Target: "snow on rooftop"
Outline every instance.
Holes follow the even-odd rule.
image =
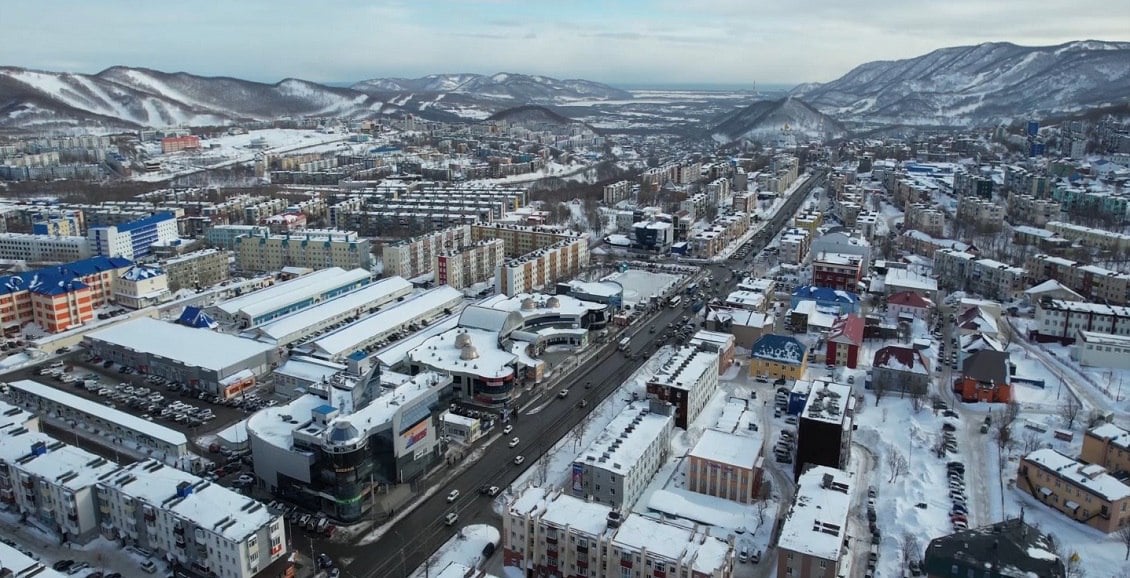
[[[314,349],[330,357],[342,357],[360,349],[362,344],[370,340],[375,336],[395,331],[421,319],[432,316],[436,310],[448,308],[455,309],[461,302],[464,294],[446,284],[424,292],[388,308],[363,318],[334,332],[326,334],[313,342]]]
[[[614,545],[639,551],[647,550],[649,556],[663,558],[673,561],[681,560],[691,564],[695,572],[711,575],[727,566],[732,555],[732,546],[719,538],[702,534],[693,528],[689,528],[667,521],[661,521],[638,514],[629,514],[623,521],[613,540]]]
[[[615,283],[605,282],[589,282],[577,280],[571,280],[568,284],[572,289],[584,294],[596,296],[611,297],[618,295],[621,291],[621,287]]]
[[[406,295],[413,289],[411,283],[401,277],[392,277],[382,279],[355,290],[301,311],[286,316],[258,327],[256,331],[264,338],[277,341],[314,325],[323,320],[337,318],[357,309],[384,304],[399,296]]]
[[[119,468],[117,464],[75,446],[64,445],[59,448],[48,452],[22,464],[19,468],[30,474],[72,490],[78,490],[95,484],[102,475],[115,471]],[[30,452],[29,446],[25,451]]]
[[[665,429],[672,427],[674,416],[649,412],[649,402],[636,402],[629,405],[611,421],[601,434],[575,459],[575,463],[583,463],[590,467],[605,469],[621,475],[627,474],[656,439],[661,437]],[[603,458],[606,453],[609,457]]]
[[[467,373],[490,379],[502,379],[512,376],[514,372],[513,366],[517,356],[500,348],[498,333],[481,329],[459,327],[429,338],[408,353],[408,357],[413,361],[440,371],[459,373]],[[457,347],[457,341],[468,340],[468,344]],[[459,335],[466,335],[465,339]]]
[[[0,431],[10,426],[21,426],[36,416],[20,407],[9,404],[0,400]]]
[[[311,420],[314,409],[325,404],[325,399],[313,394],[305,394],[294,399],[287,404],[265,408],[249,416],[246,421],[246,427],[249,433],[253,434],[260,439],[278,448],[289,450],[292,446],[293,436],[294,431],[306,426]]]
[[[198,367],[221,373],[228,368],[275,349],[272,345],[209,330],[187,327],[146,317],[141,317],[86,334],[87,338],[100,341],[131,350],[178,361],[188,366]]]
[[[937,291],[937,282],[935,279],[903,269],[889,269],[884,278],[884,282],[887,287],[905,287],[933,291]]]
[[[760,312],[737,308],[712,308],[707,315],[708,320],[728,320],[736,326],[761,328],[770,323],[771,319],[767,314]]]
[[[739,307],[748,307],[759,308],[765,303],[766,297],[763,293],[743,290],[738,290],[728,294],[725,300],[726,304]]]
[[[661,296],[683,277],[676,274],[652,272],[639,269],[629,269],[626,271],[615,273],[604,278],[605,281],[614,281],[623,285],[623,302],[628,305],[632,305],[648,299],[653,296]]]
[[[73,394],[30,380],[21,380],[8,384],[13,388],[47,399],[71,408],[85,415],[96,416],[105,421],[174,446],[187,445],[187,438],[183,433]]]
[[[253,319],[260,316],[320,295],[330,290],[370,278],[371,274],[363,269],[355,269],[347,271],[339,267],[330,267],[250,293],[220,303],[216,307],[230,316],[244,315]]]
[[[609,506],[576,498],[563,493],[556,495],[551,495],[544,503],[544,512],[541,519],[560,528],[567,527],[586,534],[595,535],[603,534],[607,527],[607,515],[612,510]]]
[[[1047,448],[1031,452],[1022,459],[1041,465],[1061,477],[1112,502],[1130,497],[1130,487],[1106,471],[1102,466],[1084,464],[1064,455],[1053,449]]]
[[[752,439],[747,435],[739,435],[715,429],[706,429],[688,455],[710,461],[748,469],[754,468],[761,455],[762,444],[759,439]],[[758,432],[749,432],[755,434]]]
[[[433,372],[422,372],[408,378],[390,390],[384,389],[379,396],[363,407],[354,409],[352,413],[342,414],[332,419],[326,426],[326,431],[333,431],[337,423],[347,423],[353,427],[358,434],[352,439],[334,439],[334,443],[351,443],[358,438],[369,437],[372,431],[390,423],[395,413],[413,405],[418,399],[430,395],[435,396],[435,386],[444,383],[450,383],[450,379]]]
[[[566,295],[547,295],[539,293],[519,293],[508,298],[504,295],[499,295],[483,301],[481,305],[502,311],[516,312],[522,316],[523,320],[534,319],[545,316],[570,316],[579,318],[589,311],[601,311],[607,308],[605,304],[582,300]]]
[[[660,367],[656,373],[649,379],[648,383],[687,390],[699,383],[703,376],[709,372],[717,373],[719,356],[716,352],[703,351],[691,346],[684,346],[678,348]]]
[[[291,357],[281,366],[273,372],[277,375],[282,375],[309,382],[318,382],[346,369],[346,365],[327,361],[316,358],[295,355]]]
[[[853,474],[824,466],[815,466],[803,473],[798,482],[794,501],[781,526],[777,547],[831,561],[839,560],[846,535],[848,517],[852,498]],[[826,488],[825,480],[831,481]]]
[[[269,523],[274,517],[263,504],[225,487],[209,482],[189,473],[151,461],[142,461],[126,466],[119,474],[106,479],[102,483],[138,500],[169,511],[199,527],[233,541],[242,541],[259,528]],[[165,502],[177,495],[177,485],[185,482],[192,486],[192,492],[180,499]]]
[[[1088,431],[1087,434],[1099,438],[1111,440],[1111,443],[1118,445],[1124,448],[1130,449],[1130,431],[1111,423],[1106,423]]]
[[[804,418],[838,424],[843,422],[846,415],[845,410],[853,405],[851,388],[849,385],[833,383],[820,380],[814,380],[800,417]]]
[[[13,572],[15,577],[33,576],[37,578],[67,578],[68,575],[53,569],[50,566],[28,556],[16,548],[0,541],[0,558],[3,562],[3,567]]]

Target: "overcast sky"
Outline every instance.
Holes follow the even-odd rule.
[[[404,1],[294,0],[188,0],[2,0],[3,31],[0,35],[0,65],[92,73],[117,64],[273,82],[290,76],[321,82],[345,82],[385,76],[415,76],[453,72],[513,72],[595,80],[614,84],[669,83],[784,84],[832,80],[866,61],[910,58],[941,47],[1003,40],[1025,45],[1055,44],[1077,39],[1130,40],[1130,0],[707,0],[408,0]]]

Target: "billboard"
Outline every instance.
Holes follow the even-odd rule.
[[[583,494],[584,466],[579,463],[574,463],[572,466],[572,473],[571,477],[572,481],[572,491],[575,496],[579,496]]]
[[[429,421],[425,419],[414,426],[408,429],[401,434],[402,439],[405,444],[405,449],[410,449],[414,445],[427,437]]]

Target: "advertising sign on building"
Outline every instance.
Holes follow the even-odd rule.
[[[572,467],[572,489],[575,495],[583,492],[584,468],[582,464],[574,463]]]

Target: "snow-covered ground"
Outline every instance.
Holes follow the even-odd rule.
[[[493,544],[497,547],[501,547],[499,530],[492,526],[480,524],[463,526],[459,531],[434,553],[429,557],[428,561],[410,574],[410,578],[419,578],[427,576],[448,576],[445,572],[452,572],[449,566],[475,569],[480,568],[484,561],[482,557],[483,551],[487,544]],[[465,574],[459,573],[450,575],[462,578]]]
[[[207,168],[215,168],[253,161],[259,153],[277,154],[302,150],[309,152],[329,151],[354,147],[372,147],[373,143],[358,143],[351,145],[345,142],[347,135],[300,129],[263,129],[250,131],[246,134],[228,135],[200,140],[202,149],[161,154],[159,143],[152,159],[162,161],[162,170],[151,173],[138,173],[132,178],[143,181],[158,181]],[[258,148],[251,148],[252,140],[262,138],[266,146]]]
[[[638,269],[630,269],[626,271],[614,274],[604,279],[619,282],[623,287],[623,301],[625,305],[635,305],[651,297],[661,297],[683,277],[675,274],[646,271]]]
[[[59,536],[42,529],[32,522],[21,522],[19,515],[6,509],[0,509],[0,535],[12,540],[20,547],[31,552],[35,558],[49,567],[55,562],[62,560],[71,560],[88,563],[94,571],[100,571],[104,573],[119,572],[126,576],[139,576],[144,575],[139,565],[146,559],[136,553],[122,548],[120,544],[97,537],[85,544],[68,543],[60,546]]]

